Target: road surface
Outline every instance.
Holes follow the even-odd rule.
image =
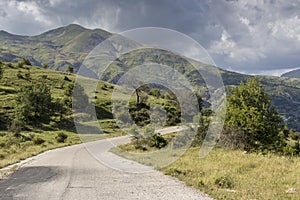
[[[185,185],[181,182],[171,177],[165,175],[146,166],[124,159],[113,154],[108,151],[111,147],[108,142],[112,141],[116,144],[126,143],[130,139],[126,136],[104,140],[57,149],[49,151],[32,158],[20,167],[20,169],[6,179],[0,181],[0,188],[1,200],[70,200],[99,200],[104,200],[109,199],[113,200],[126,199],[132,199],[153,200],[160,199],[164,200],[171,199],[173,200],[212,199],[207,196]],[[116,170],[108,166],[116,166],[125,171]],[[104,164],[94,157],[96,154],[104,162]],[[129,168],[136,173],[126,173]],[[148,173],[137,173],[147,170]],[[85,146],[87,145],[89,150]]]

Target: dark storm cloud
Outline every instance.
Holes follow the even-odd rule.
[[[6,10],[0,9],[0,28],[13,33],[33,35],[53,28],[72,23],[77,23],[90,28],[102,28],[114,32],[119,32],[134,28],[149,26],[163,27],[173,29],[189,35],[205,47],[219,66],[249,73],[256,73],[287,68],[299,67],[300,41],[300,2],[296,0],[287,1],[283,0],[200,0],[183,1],[179,0],[129,0],[125,1],[117,0],[36,0],[0,0],[0,7]]]

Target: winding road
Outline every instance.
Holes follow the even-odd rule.
[[[7,178],[0,181],[0,188],[1,200],[45,200],[80,200],[84,199],[88,200],[109,199],[113,200],[120,199],[134,199],[153,200],[160,199],[185,200],[200,199],[209,200],[211,198],[175,179],[152,169],[151,167],[145,166],[135,162],[127,160],[109,152],[110,148],[117,144],[127,143],[130,140],[128,136],[113,138],[51,150],[29,159],[21,165],[19,169]],[[118,171],[109,166],[118,166]],[[95,158],[95,155],[103,161],[101,162]],[[128,173],[129,170],[136,173]],[[173,128],[168,131],[177,130]],[[147,171],[147,173],[138,173]]]

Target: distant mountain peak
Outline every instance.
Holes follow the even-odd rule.
[[[78,28],[87,29],[82,26],[78,24],[70,24],[63,27],[74,27]]]
[[[76,24],[71,24],[67,25],[63,27],[60,27],[67,30],[69,29],[72,30],[76,29],[74,30],[88,30],[88,29],[80,25]]]
[[[0,30],[0,35],[13,35],[8,32],[3,30],[2,30]]]

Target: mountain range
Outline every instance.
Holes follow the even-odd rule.
[[[295,69],[297,70],[293,70],[289,72],[282,74],[282,77],[296,78],[300,78],[300,69]]]
[[[61,71],[67,71],[69,66],[73,66],[76,73],[89,53],[99,44],[110,37],[116,35],[100,29],[87,29],[78,25],[72,24],[67,26],[48,31],[39,35],[33,36],[28,36],[14,35],[4,31],[0,31],[0,60],[8,62],[18,62],[23,58],[27,58],[33,65]],[[142,48],[123,55],[110,64],[109,68],[104,74],[103,80],[113,83],[117,83],[118,78],[130,68],[145,62],[152,62],[166,65],[173,63],[175,69],[187,77],[191,84],[197,87],[201,88],[205,87],[205,83],[199,74],[188,64],[187,60],[174,53],[158,49]],[[259,76],[267,92],[272,97],[272,104],[284,118],[289,127],[300,131],[300,112],[300,79],[284,77]],[[251,76],[219,69],[225,86],[233,85],[237,85],[242,81],[244,81]],[[128,46],[138,46],[139,44],[129,39],[122,37]],[[109,51],[112,54],[119,54],[119,49],[111,44]],[[199,62],[202,70],[208,70],[211,66]]]

